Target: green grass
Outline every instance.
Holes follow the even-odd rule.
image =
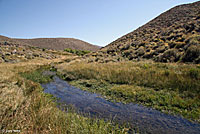
[[[64,133],[71,134],[104,134],[115,133],[117,134],[126,133],[130,130],[128,128],[114,124],[110,121],[105,121],[102,119],[94,119],[86,117],[76,113],[72,110],[68,110],[67,113],[60,110],[52,95],[43,93],[43,89],[39,83],[49,81],[50,79],[41,75],[42,70],[49,69],[49,66],[46,66],[47,62],[39,60],[41,61],[33,61],[28,63],[6,64],[0,64],[0,102],[0,130],[20,130],[20,133],[41,133],[64,134]]]
[[[77,56],[82,56],[91,52],[92,51],[84,50],[80,50],[68,48],[64,49],[64,51],[74,54],[79,55]]]
[[[53,133],[72,133],[76,134],[83,133],[81,134],[94,133],[100,133],[98,134],[105,133],[126,133],[125,128],[123,128],[117,125],[113,125],[111,122],[107,121],[107,122],[102,119],[93,119],[85,117],[75,113],[73,110],[68,110],[68,113],[65,113],[65,112],[58,109],[56,103],[54,102],[53,101],[52,97],[47,94],[46,94],[39,92],[35,93],[31,95],[32,101],[31,100],[32,103],[30,107],[30,112],[26,113],[31,115],[31,120],[33,124],[32,128],[33,132],[46,133],[44,132]],[[41,88],[40,91],[42,90]]]
[[[99,93],[106,97],[107,99],[125,102],[125,103],[132,102],[143,104],[143,105],[152,107],[161,111],[168,113],[178,114],[183,116],[189,119],[200,121],[200,69],[199,65],[174,64],[154,63],[138,63],[124,62],[122,63],[108,63],[104,64],[94,63],[89,64],[87,63],[76,63],[66,66],[65,64],[57,66],[58,70],[63,70],[59,73],[63,78],[67,80],[71,80],[71,84],[79,87],[86,90]]]
[[[28,91],[28,95],[34,100],[30,101],[32,102],[30,109],[31,107],[31,113],[28,114],[33,114],[32,120],[34,120],[33,129],[34,132],[46,132],[42,130],[55,128],[54,131],[47,130],[53,133],[78,133],[76,134],[83,133],[83,134],[90,133],[95,133],[100,134],[105,133],[124,133],[128,132],[129,129],[123,126],[119,127],[116,123],[115,125],[110,121],[105,121],[102,119],[94,119],[82,116],[81,114],[77,114],[74,110],[71,110],[66,107],[68,112],[66,113],[58,109],[57,107],[59,104],[54,101],[55,99],[52,95],[43,93],[43,90],[39,84],[40,83],[48,82],[51,80],[51,76],[43,76],[42,73],[44,70],[48,70],[51,68],[48,66],[44,66],[37,69],[34,71],[21,73],[21,76],[27,79],[29,85],[27,85],[26,92],[26,96]],[[30,90],[30,89],[34,89],[35,90]]]
[[[25,78],[34,82],[41,83],[46,83],[51,81],[52,80],[52,76],[50,75],[43,75],[42,73],[46,70],[50,70],[50,66],[44,66],[34,71],[32,71],[20,73],[21,76]]]

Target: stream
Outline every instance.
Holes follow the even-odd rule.
[[[107,119],[111,120],[120,124],[128,123],[131,126],[137,126],[140,133],[165,134],[200,134],[200,124],[188,121],[188,120],[178,116],[169,115],[153,109],[149,108],[136,104],[131,103],[127,104],[119,103],[114,103],[106,100],[100,95],[93,93],[87,92],[75,87],[70,85],[65,81],[54,75],[52,82],[45,84],[41,84],[45,91],[43,92],[51,94],[59,99],[59,101],[67,105],[72,105],[81,113],[90,115],[91,117],[95,117]]]

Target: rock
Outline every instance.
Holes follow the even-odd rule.
[[[16,54],[17,52],[17,50],[15,49],[10,53],[12,54]]]

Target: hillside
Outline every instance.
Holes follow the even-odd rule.
[[[177,6],[163,13],[151,21],[141,27],[111,43],[97,52],[89,55],[87,55],[91,61],[103,62],[116,61],[127,60],[138,61],[146,59],[155,61],[160,62],[187,62],[200,63],[200,1],[194,3]]]
[[[59,58],[61,53],[66,55],[69,54],[65,52],[61,52],[52,50],[47,50],[30,46],[16,44],[8,42],[4,43],[0,42],[0,63],[5,63],[3,62],[10,63],[16,63],[26,61],[33,59],[48,59],[53,60],[51,59]]]
[[[95,51],[99,49],[100,47],[88,43],[77,39],[69,38],[45,38],[27,39],[21,39],[9,38],[4,36],[0,36],[0,40],[1,42],[6,41],[8,41],[12,43],[25,45],[29,45],[41,48],[44,48],[58,50],[63,50],[67,48],[82,50],[86,50]]]

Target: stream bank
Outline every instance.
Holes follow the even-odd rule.
[[[78,88],[74,87],[70,85],[65,81],[54,75],[52,82],[44,84],[42,84],[45,93],[51,94],[55,97],[59,98],[59,101],[68,105],[73,105],[79,112],[90,115],[90,116],[113,120],[114,121],[122,124],[127,123],[131,126],[138,126],[140,133],[169,133],[169,134],[173,133],[180,134],[178,133],[198,134],[200,131],[200,125],[197,123],[193,123],[183,118],[178,116],[174,116],[165,114],[153,109],[149,108],[136,104],[131,103],[127,104],[119,103],[115,103],[105,100],[101,95],[84,91]]]

